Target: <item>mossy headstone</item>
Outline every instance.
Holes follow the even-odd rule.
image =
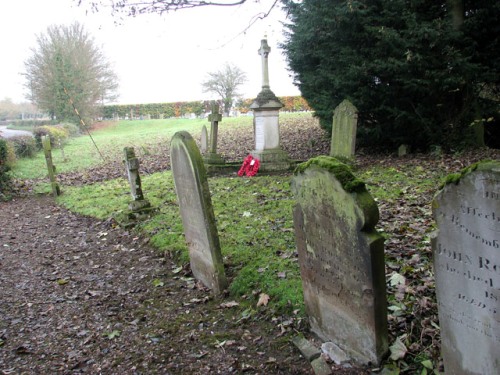
[[[444,186],[438,193],[433,202],[433,212],[438,228],[432,238],[432,245],[441,337],[442,343],[441,348],[446,374],[478,374],[487,375],[500,374],[500,161],[478,163],[464,170],[461,174],[451,175]]]
[[[387,306],[385,284],[383,237],[374,229],[379,217],[378,206],[366,190],[363,182],[353,176],[348,166],[334,158],[323,156],[311,160],[299,166],[292,181],[292,189],[297,201],[293,215],[306,310],[310,320],[311,328],[321,339],[333,342],[355,361],[364,364],[378,364],[388,350],[387,325]]]
[[[175,186],[182,219],[186,241],[188,245],[191,269],[195,278],[199,280],[216,294],[220,294],[227,285],[218,235],[205,168],[200,152],[193,138],[188,132],[182,131],[175,134],[171,141],[170,150],[172,168]]]
[[[354,158],[355,154],[355,150],[357,126],[358,112],[355,106],[350,101],[346,99],[339,104],[335,109],[332,127],[332,134],[330,156],[345,158]]]

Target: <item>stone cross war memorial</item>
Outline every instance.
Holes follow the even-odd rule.
[[[172,169],[185,236],[189,251],[190,263],[194,277],[199,280],[216,294],[221,294],[227,285],[214,213],[205,169],[202,157],[195,141],[188,132],[183,131],[175,134],[172,139],[170,148]]]
[[[436,196],[433,202],[433,212],[438,228],[432,239],[432,245],[437,297],[442,343],[442,354],[446,374],[469,374],[496,375],[500,374],[500,161],[480,163],[471,167],[462,174],[452,179]]]

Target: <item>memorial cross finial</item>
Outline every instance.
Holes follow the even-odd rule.
[[[261,46],[258,52],[261,57],[262,67],[262,89],[268,89],[270,88],[269,79],[268,60],[268,56],[271,50],[267,42],[267,36],[264,36],[264,39],[261,40]]]

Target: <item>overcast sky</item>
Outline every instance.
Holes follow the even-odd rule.
[[[260,91],[262,83],[259,50],[261,38],[266,34],[271,48],[269,59],[269,75],[271,88],[277,96],[299,95],[298,89],[294,86],[284,58],[278,45],[283,39],[281,21],[285,17],[280,9],[275,9],[267,19],[257,21],[246,33],[241,33],[259,12],[266,12],[275,0],[249,0],[241,6],[191,9],[183,10],[163,15],[149,15],[124,19],[120,25],[115,23],[120,20],[112,17],[108,8],[96,13],[86,13],[87,9],[76,6],[73,0],[27,0],[17,1],[5,0],[0,3],[0,100],[8,97],[17,102],[25,101],[26,91],[23,86],[24,61],[31,55],[30,49],[36,45],[36,35],[45,31],[49,25],[58,24],[68,25],[78,19],[94,37],[97,45],[101,46],[119,78],[120,86],[118,104],[200,100],[217,98],[212,95],[202,92],[201,85],[208,72],[217,71],[226,61],[235,64],[247,74],[248,83],[240,90],[245,98],[255,98]]]

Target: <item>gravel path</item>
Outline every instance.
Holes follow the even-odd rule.
[[[180,269],[149,247],[146,240],[113,226],[111,221],[103,222],[73,214],[55,205],[51,197],[30,197],[0,203],[0,374],[228,374],[245,372],[251,374],[311,374],[311,368],[289,341],[295,333],[294,324],[284,324],[281,317],[269,318],[270,312],[264,311],[243,319],[243,307],[228,299],[214,299],[209,292],[192,279],[187,267]]]

